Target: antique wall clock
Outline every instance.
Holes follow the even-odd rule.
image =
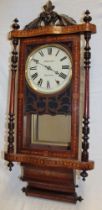
[[[22,188],[26,195],[65,201],[75,203],[82,200],[82,196],[77,196],[76,189],[76,170],[81,170],[80,174],[84,181],[87,176],[87,170],[90,170],[94,168],[94,162],[89,160],[88,152],[89,144],[88,140],[89,138],[89,81],[90,59],[91,55],[89,42],[91,37],[91,34],[96,32],[96,26],[90,23],[91,19],[90,13],[87,9],[82,24],[77,24],[75,20],[65,15],[60,15],[54,11],[54,7],[50,0],[44,7],[44,11],[33,21],[27,25],[23,30],[19,30],[19,26],[17,18],[14,20],[13,29],[9,34],[9,38],[12,40],[13,46],[11,61],[11,68],[12,72],[11,81],[9,114],[9,122],[8,127],[9,131],[8,140],[8,150],[5,154],[5,159],[10,162],[8,164],[10,171],[13,166],[13,162],[20,162],[23,170],[22,180],[28,182],[27,187]],[[84,52],[83,52],[85,76],[84,101],[83,121],[82,130],[82,144],[79,152],[79,134],[80,114],[80,60],[81,49],[80,48],[81,35],[84,35]],[[17,126],[15,125],[15,121],[17,121]],[[15,83],[18,86],[15,88]],[[18,73],[16,76],[16,69]]]

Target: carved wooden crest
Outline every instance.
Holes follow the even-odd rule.
[[[51,25],[62,26],[75,25],[76,23],[76,21],[70,17],[66,15],[60,15],[54,11],[55,6],[51,4],[53,3],[50,1],[49,0],[47,4],[43,6],[44,10],[44,11],[40,13],[39,17],[34,20],[27,25],[26,24],[25,29],[28,29],[26,30],[37,28],[43,26]]]

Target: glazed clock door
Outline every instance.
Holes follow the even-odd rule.
[[[50,151],[51,153],[59,156],[64,154],[66,157],[75,156],[77,155],[78,139],[78,108],[79,100],[78,96],[79,92],[79,77],[78,72],[80,69],[78,61],[75,62],[78,56],[78,59],[80,54],[76,55],[80,45],[80,36],[63,36],[57,39],[59,39],[58,43],[55,42],[55,38],[51,37],[47,38],[47,43],[45,38],[40,39],[36,38],[25,40],[27,39],[22,40],[21,44],[21,48],[20,65],[23,62],[20,66],[19,73],[20,78],[21,82],[18,90],[18,95],[22,94],[24,103],[22,107],[22,116],[18,113],[18,121],[22,122],[22,133],[21,131],[23,141],[18,139],[18,151],[22,151],[28,150],[33,152],[38,149],[43,156],[44,150]],[[20,132],[21,128],[18,123],[18,132]],[[19,100],[18,101],[18,110],[20,105]],[[77,112],[75,111],[77,106]],[[57,151],[57,154],[53,151]],[[77,97],[74,96],[77,94]]]
[[[32,91],[34,91],[39,94],[40,93],[45,94],[45,96],[51,95],[57,93],[58,95],[60,91],[66,88],[66,86],[69,88],[71,82],[72,72],[72,66],[71,55],[69,51],[64,47],[62,45],[56,44],[48,44],[46,45],[42,45],[31,52],[27,59],[25,72],[26,80],[28,87],[32,89]],[[70,141],[71,135],[70,137],[71,131],[70,133],[71,123],[71,115],[62,115],[58,114],[54,116],[52,115],[46,114],[40,115],[36,114],[32,114],[31,117],[30,123],[31,125],[30,129],[31,137],[31,143],[37,145],[63,146],[67,146],[66,147],[70,146]]]

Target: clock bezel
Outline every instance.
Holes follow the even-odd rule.
[[[66,88],[66,86],[68,86],[71,81],[72,75],[72,58],[70,52],[70,51],[60,44],[51,43],[49,44],[44,44],[39,47],[38,47],[31,52],[28,56],[27,60],[26,61],[25,70],[25,74],[26,80],[29,86],[32,90],[33,91],[37,91],[35,92],[43,94],[47,95],[51,94],[49,95],[55,94]],[[28,63],[32,55],[33,55],[41,49],[49,47],[49,46],[51,47],[55,47],[59,49],[60,49],[65,52],[69,59],[71,64],[71,68],[69,69],[69,73],[68,73],[69,75],[63,86],[59,87],[57,90],[53,90],[52,88],[52,90],[48,89],[50,91],[45,91],[42,89],[41,91],[41,88],[37,87],[34,83],[33,85],[31,79],[29,79],[28,74]]]

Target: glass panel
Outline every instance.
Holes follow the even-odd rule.
[[[48,115],[40,115],[32,114],[31,117],[31,143],[34,144],[44,144],[49,145],[64,146],[68,146],[70,145],[71,133],[71,116],[69,115],[58,115],[54,116]]]

